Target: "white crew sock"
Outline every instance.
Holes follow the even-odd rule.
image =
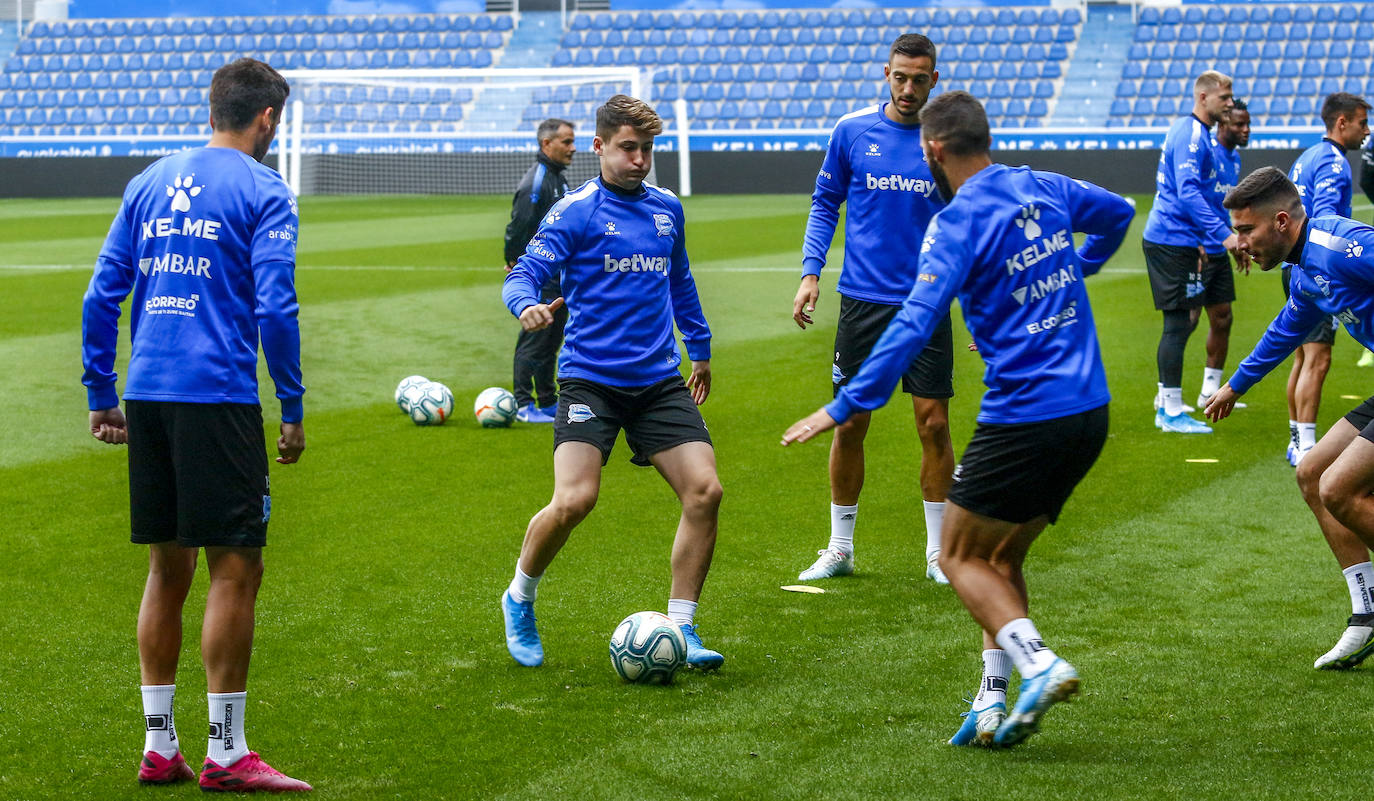
[[[1300,450],[1307,450],[1313,448],[1316,442],[1315,432],[1316,422],[1309,423],[1297,422],[1298,442],[1298,446]]]
[[[1289,419],[1290,439],[1294,447],[1296,448],[1298,444],[1298,422],[1295,420]]]
[[[935,502],[923,501],[923,506],[926,529],[926,555],[927,561],[940,552],[941,548],[941,531],[945,502]]]
[[[1012,666],[1010,658],[1005,650],[998,649],[991,649],[982,651],[983,663],[983,671],[979,690],[973,703],[973,709],[984,709],[996,703],[1006,704],[1006,694]]]
[[[1220,389],[1222,377],[1222,369],[1216,368],[1204,367],[1204,375],[1200,394],[1204,397],[1209,397]]]
[[[1161,389],[1163,400],[1163,407],[1166,415],[1172,417],[1183,413],[1182,395],[1182,391],[1181,387],[1165,387]]]
[[[1346,568],[1342,570],[1347,582],[1352,604],[1352,614],[1366,614],[1374,612],[1374,598],[1371,598],[1371,592],[1374,592],[1374,568],[1368,560]]]
[[[206,757],[222,767],[228,767],[249,753],[244,732],[244,718],[246,703],[246,691],[237,693],[207,693],[209,710],[210,732]]]
[[[857,505],[847,506],[836,505],[831,503],[831,535],[828,547],[846,554],[852,556],[854,552],[853,542],[855,522],[857,514]]]
[[[997,643],[1011,657],[1017,670],[1023,678],[1029,678],[1039,674],[1050,666],[1057,657],[1044,643],[1033,622],[1028,618],[1019,618],[1009,622],[997,632],[995,639]]]
[[[1157,391],[1154,403],[1155,410],[1163,408],[1163,386],[1162,382],[1157,382]]]
[[[154,751],[164,758],[170,759],[180,750],[175,731],[173,708],[175,689],[174,685],[142,685],[141,690],[145,721],[145,740],[144,751]]]
[[[680,599],[668,599],[667,615],[676,625],[693,625],[695,612],[699,603],[697,602]]]
[[[543,575],[532,577],[521,571],[517,560],[517,567],[508,591],[512,599],[518,603],[533,603],[537,596],[537,587]]]

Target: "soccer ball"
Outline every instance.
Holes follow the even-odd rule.
[[[401,380],[395,391],[395,401],[402,412],[408,414],[410,411],[407,390],[428,383],[428,379],[419,375],[411,375]]]
[[[408,413],[415,424],[423,426],[442,425],[452,414],[454,403],[453,396],[449,388],[438,382],[430,381],[409,389],[403,394],[403,398],[407,403]]]
[[[687,645],[680,627],[664,614],[652,611],[634,613],[623,620],[615,630],[611,638],[609,650],[612,664],[617,674],[627,681],[644,684],[669,684],[677,670],[686,663]]]
[[[508,427],[514,419],[518,408],[513,394],[504,388],[498,387],[491,387],[481,392],[477,397],[474,403],[474,416],[483,427]]]

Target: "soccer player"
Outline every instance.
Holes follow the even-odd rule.
[[[1327,97],[1320,112],[1327,131],[1322,141],[1304,151],[1291,168],[1289,178],[1297,187],[1306,215],[1310,218],[1333,214],[1349,218],[1352,212],[1352,172],[1345,155],[1347,149],[1358,147],[1368,133],[1367,119],[1369,106],[1363,99],[1341,91]],[[1324,380],[1329,369],[1337,324],[1332,317],[1318,321],[1294,357],[1287,388],[1290,417],[1290,434],[1286,456],[1295,467],[1316,444],[1315,428]],[[1290,289],[1289,269],[1286,264],[1283,270],[1283,283],[1286,294]]]
[[[1290,298],[1254,348],[1204,410],[1214,422],[1228,416],[1236,398],[1244,394],[1306,340],[1314,325],[1335,315],[1353,338],[1367,347],[1374,346],[1374,228],[1338,215],[1308,216],[1297,187],[1279,170],[1268,166],[1248,176],[1225,198],[1240,243],[1266,271],[1282,263],[1290,263]],[[1374,398],[1367,399],[1335,424],[1297,465],[1297,483],[1343,572],[1351,598],[1352,614],[1337,644],[1313,663],[1317,669],[1345,669],[1358,665],[1374,651],[1374,574],[1369,551],[1374,539]]]
[[[566,194],[569,186],[563,171],[571,164],[576,149],[573,123],[551,117],[538,125],[536,135],[540,150],[536,161],[523,176],[515,192],[510,221],[506,229],[504,254],[507,273],[513,267],[537,229],[539,223],[554,204]],[[554,378],[556,358],[567,316],[566,308],[558,307],[551,326],[535,331],[520,330],[515,348],[513,368],[513,390],[518,407],[516,419],[528,423],[552,423],[557,406],[557,392]],[[556,274],[540,292],[541,302],[550,303],[561,295]]]
[[[1048,648],[1028,615],[1028,591],[1022,565],[1030,545],[1047,525],[1056,521],[1066,500],[1096,459],[1107,437],[1109,396],[1084,278],[1097,272],[1121,244],[1135,211],[1125,199],[1095,186],[1059,175],[991,163],[988,121],[980,103],[966,92],[949,92],[931,101],[921,113],[923,144],[933,176],[949,203],[929,224],[920,247],[918,280],[856,377],[828,405],[788,428],[782,443],[805,441],[863,411],[883,406],[908,362],[938,329],[956,294],[986,368],[987,387],[975,432],[954,475],[944,522],[941,564],[960,599],[982,629],[984,672],[978,693],[951,744],[1012,746],[1035,732],[1046,709],[1076,693],[1079,680],[1074,668]],[[1010,661],[1024,679],[1012,713],[1005,714]],[[1074,232],[1089,234],[1076,252]]]
[[[559,370],[561,392],[554,427],[554,488],[552,500],[529,523],[513,580],[501,599],[508,649],[519,665],[539,666],[544,658],[534,613],[537,585],[574,528],[586,517],[598,499],[602,470],[623,428],[636,465],[654,465],[679,498],[682,509],[671,558],[672,583],[667,612],[688,640],[688,667],[710,671],[722,665],[724,656],[703,646],[693,619],[713,554],[721,495],[712,442],[698,408],[711,392],[710,336],[687,260],[683,207],[674,194],[644,181],[651,167],[654,138],[663,128],[657,113],[641,100],[617,94],[598,109],[593,147],[601,160],[600,176],[572,192],[554,206],[505,281],[502,298],[527,331],[552,325],[555,304],[541,302],[538,290],[558,274],[569,314],[566,339]],[[683,382],[674,324],[682,336],[692,366],[689,378]]]
[[[167,784],[196,778],[181,753],[173,715],[175,678],[182,641],[182,611],[203,548],[210,577],[201,640],[208,692],[210,735],[199,786],[212,791],[309,791],[310,785],[279,773],[248,749],[245,738],[246,688],[271,497],[257,380],[257,355],[260,341],[282,410],[277,463],[295,464],[305,448],[298,325],[294,275],[298,217],[295,198],[277,173],[260,163],[275,135],[290,86],[269,65],[245,57],[216,70],[209,92],[212,135],[207,146],[162,158],[131,181],[98,258],[83,303],[83,382],[88,389],[90,434],[104,443],[128,445],[132,542],[149,545],[150,567],[136,625],[147,736],[138,778],[144,784]],[[121,413],[114,366],[121,303],[131,293],[131,351]]]
[[[921,151],[919,114],[938,78],[935,46],[926,36],[905,33],[894,41],[884,70],[892,100],[847,114],[836,123],[816,184],[803,245],[803,275],[793,303],[793,319],[800,328],[810,325],[819,294],[819,279],[839,218],[840,206],[847,203],[844,268],[837,286],[840,305],[832,371],[833,391],[838,392],[852,377],[902,303],[915,280],[916,250],[912,245],[933,215],[943,206]],[[948,402],[952,395],[953,335],[947,316],[925,350],[911,362],[903,378],[903,390],[910,395],[922,450],[920,480],[926,531],[926,576],[940,583],[948,583],[939,567],[941,520],[955,462],[948,424]],[[863,446],[871,417],[865,410],[835,431],[829,457],[831,508],[830,541],[814,563],[799,575],[800,581],[851,575],[854,568],[854,532],[865,467]]]
[[[1232,81],[1227,75],[1208,70],[1195,79],[1193,114],[1175,121],[1167,133],[1157,172],[1157,192],[1144,229],[1143,249],[1155,307],[1163,313],[1163,329],[1157,352],[1158,384],[1155,402],[1155,425],[1164,432],[1211,433],[1210,427],[1188,415],[1182,402],[1182,367],[1187,340],[1195,325],[1198,306],[1229,305],[1236,295],[1226,252],[1236,253],[1236,238],[1212,201],[1219,169],[1210,131],[1232,105]],[[1237,254],[1237,268],[1249,269],[1243,254]]]
[[[1368,136],[1361,148],[1360,153],[1362,165],[1360,184],[1361,189],[1369,200],[1374,204],[1374,136]],[[1374,366],[1374,351],[1364,348],[1357,362],[1357,366],[1364,367]]]

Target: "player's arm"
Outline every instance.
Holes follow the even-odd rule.
[[[1200,129],[1186,140],[1181,138],[1174,143],[1173,159],[1175,184],[1178,188],[1180,200],[1194,221],[1199,245],[1210,240],[1224,241],[1226,249],[1235,253],[1238,249],[1238,239],[1231,230],[1229,220],[1222,219],[1211,205],[1203,173],[1205,162],[1212,154],[1209,137],[1205,129]]]
[[[536,213],[536,206],[532,197],[533,185],[522,181],[513,197],[511,217],[505,232],[504,257],[506,265],[513,265],[520,257],[524,251],[524,247],[536,230],[540,220]]]
[[[794,298],[793,319],[802,330],[814,322],[811,316],[819,297],[819,276],[825,264],[838,223],[840,208],[846,199],[850,175],[847,153],[848,141],[837,127],[830,137],[825,158],[818,174],[804,236],[803,249],[803,268],[800,286]]]
[[[299,306],[294,285],[295,260],[298,234],[298,218],[289,191],[284,184],[277,183],[266,192],[251,247],[251,262],[255,285],[255,316],[269,373],[274,382],[281,409],[280,437],[277,442],[279,464],[292,464],[298,460],[305,447],[303,424],[303,387],[300,355]]]
[[[711,387],[710,359],[711,355],[711,335],[691,272],[685,244],[685,219],[679,205],[674,215],[678,231],[669,267],[669,286],[675,324],[682,337],[692,367],[687,382],[696,404],[701,405],[709,395]]]
[[[1050,184],[1064,200],[1076,233],[1086,233],[1087,237],[1076,253],[1082,274],[1086,277],[1096,274],[1114,254],[1123,242],[1135,213],[1135,208],[1123,197],[1086,181],[1068,178],[1054,173],[1036,173],[1042,183]]]
[[[117,375],[114,369],[118,337],[120,306],[133,287],[135,274],[132,232],[129,228],[126,191],[126,203],[122,203],[95,264],[82,304],[82,332],[83,384],[87,387],[90,431],[93,437],[108,444],[122,444],[127,442],[127,432],[116,389]]]
[[[553,323],[554,312],[564,303],[561,297],[546,305],[540,298],[540,289],[554,275],[576,250],[575,222],[562,212],[567,206],[561,201],[551,209],[506,277],[502,289],[502,298],[508,309],[519,319],[524,330],[533,331],[547,327]]]
[[[1338,160],[1334,156],[1329,165],[1324,163],[1318,170],[1319,176],[1314,183],[1311,199],[1312,208],[1310,217],[1314,218],[1326,215],[1348,216],[1352,194],[1352,177],[1348,165],[1343,158]]]

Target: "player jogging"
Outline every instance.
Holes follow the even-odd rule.
[[[932,219],[920,248],[918,281],[860,371],[830,404],[789,428],[782,442],[805,441],[853,416],[884,404],[909,360],[931,337],[956,296],[987,369],[978,426],[956,470],[946,512],[941,565],[959,597],[984,632],[983,675],[977,695],[951,744],[1013,746],[1037,730],[1039,719],[1051,705],[1076,693],[1079,681],[1074,668],[1047,647],[1028,615],[1028,594],[1021,564],[1038,533],[1057,519],[1064,503],[1099,455],[1107,436],[1109,394],[1083,277],[1096,273],[1120,245],[1135,212],[1126,200],[1101,188],[1053,173],[991,163],[988,121],[981,105],[970,94],[956,90],[932,100],[920,114],[927,162],[949,205]],[[1011,657],[1023,680],[1015,706],[1008,716],[1005,704]],[[1076,252],[1073,233],[1089,234]]]
[[[210,578],[200,644],[207,677],[210,731],[207,755],[198,781],[203,791],[309,791],[310,785],[278,773],[247,748],[245,738],[246,684],[271,503],[256,371],[259,340],[282,407],[278,463],[295,464],[305,447],[296,295],[293,287],[298,219],[295,198],[276,172],[260,164],[275,134],[290,87],[275,69],[244,57],[217,70],[210,86],[211,137],[208,146],[162,158],[130,182],[97,261],[83,304],[83,355],[92,435],[103,442],[128,444],[132,542],[149,545],[150,565],[137,626],[146,732],[139,782],[162,785],[196,778],[181,753],[172,712],[176,673],[182,640],[182,611],[203,547]],[[131,351],[121,413],[114,366],[121,301],[131,294]]]
[[[1310,219],[1332,214],[1348,218],[1352,215],[1352,171],[1345,154],[1346,150],[1357,147],[1368,133],[1367,119],[1369,106],[1362,98],[1342,92],[1327,97],[1320,112],[1327,131],[1322,141],[1307,149],[1295,162],[1288,177],[1297,187],[1306,214]],[[1287,386],[1290,421],[1289,442],[1286,455],[1290,464],[1297,466],[1316,443],[1315,431],[1324,380],[1329,370],[1337,322],[1328,316],[1316,324],[1295,354]],[[1286,264],[1283,270],[1283,285],[1286,293],[1290,290],[1289,269]]]
[[[1218,421],[1228,416],[1236,398],[1250,389],[1306,340],[1314,325],[1335,315],[1352,337],[1366,347],[1374,346],[1374,228],[1338,215],[1307,216],[1297,188],[1281,171],[1268,166],[1249,175],[1227,196],[1226,205],[1243,248],[1266,270],[1285,262],[1291,266],[1289,299],[1255,347],[1204,410],[1208,417]],[[1371,397],[1334,424],[1297,465],[1297,482],[1345,576],[1353,610],[1346,629],[1334,647],[1314,662],[1317,669],[1343,669],[1357,666],[1374,651],[1374,570],[1371,566],[1370,548],[1374,543],[1374,401]]]
[[[919,114],[938,78],[935,44],[920,34],[904,34],[894,41],[884,70],[892,101],[847,114],[836,124],[816,183],[803,246],[803,277],[793,305],[793,320],[805,330],[819,297],[819,280],[843,205],[847,204],[844,268],[836,289],[841,296],[831,381],[835,393],[851,379],[909,292],[916,277],[917,254],[912,246],[936,211],[943,207],[920,147]],[[903,390],[910,395],[922,450],[920,482],[927,536],[926,577],[948,584],[938,565],[942,516],[955,462],[948,424],[948,400],[952,395],[953,337],[947,316],[925,350],[913,360],[903,377]],[[864,443],[871,415],[864,410],[836,430],[830,451],[831,531],[829,543],[799,579],[812,580],[852,574],[854,567],[854,534],[858,502],[864,479]]]
[[[712,443],[698,408],[711,391],[710,334],[689,268],[682,205],[674,194],[644,181],[651,167],[654,138],[663,128],[659,117],[644,101],[617,94],[598,109],[593,147],[601,159],[601,173],[554,206],[505,281],[502,298],[527,331],[549,326],[561,299],[549,305],[540,301],[539,288],[559,274],[569,316],[559,375],[561,392],[554,427],[554,498],[529,523],[513,580],[501,600],[509,652],[520,665],[539,666],[544,658],[533,609],[538,582],[571,533],[598,501],[602,469],[622,428],[636,464],[654,466],[678,496],[683,509],[672,552],[672,583],[667,612],[688,640],[687,666],[710,671],[724,663],[723,655],[702,646],[693,619],[713,554],[721,493]],[[683,334],[692,373],[684,384],[673,324]]]

